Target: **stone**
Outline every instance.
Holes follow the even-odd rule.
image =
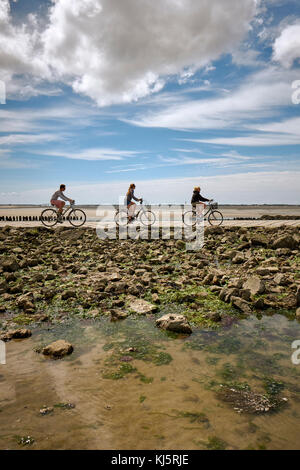
[[[182,250],[185,249],[186,245],[184,241],[182,240],[177,240],[175,245],[177,246],[175,247]]]
[[[245,258],[241,253],[237,253],[239,254],[236,254],[232,260],[232,263],[235,264],[241,264],[245,262]]]
[[[288,277],[281,273],[277,273],[274,278],[274,281],[277,285],[282,286],[286,286],[288,283]]]
[[[68,355],[72,353],[74,348],[73,348],[72,344],[67,342],[64,340],[58,340],[41,349],[44,355],[51,356],[56,358],[60,358],[66,355]]]
[[[156,306],[142,299],[130,299],[130,302],[128,306],[129,309],[138,314],[143,315],[153,313],[157,308]]]
[[[53,407],[45,407],[41,409],[39,410],[41,411],[39,411],[41,415],[46,415],[51,413],[55,410],[54,409]]]
[[[250,305],[248,302],[239,297],[235,297],[233,296],[232,295],[231,300],[232,305],[241,311],[245,314],[251,314],[252,312]]]
[[[206,317],[210,320],[214,322],[219,322],[223,319],[222,318],[219,312],[211,312],[207,314]]]
[[[27,329],[22,329],[10,330],[7,332],[0,336],[0,339],[4,341],[8,341],[12,339],[22,339],[30,337],[32,334],[31,330]]]
[[[14,272],[20,269],[20,266],[15,258],[8,258],[3,261],[1,265],[4,272]]]
[[[278,239],[274,241],[273,246],[274,249],[282,248],[286,248],[291,249],[293,250],[298,248],[299,244],[298,240],[293,236],[289,235],[285,235],[283,236],[278,238]]]
[[[192,329],[189,324],[185,316],[178,314],[167,314],[163,316],[156,320],[156,326],[163,329],[175,332],[182,333],[190,334],[192,333]]]
[[[32,293],[30,291],[29,293],[19,296],[16,300],[16,305],[20,308],[21,308],[25,311],[30,310],[34,310],[34,297]]]
[[[243,289],[249,290],[253,296],[262,294],[265,290],[265,285],[263,281],[259,277],[255,276],[248,278],[246,282],[243,285]]]
[[[76,298],[77,296],[76,290],[72,289],[67,289],[69,290],[64,291],[61,295],[62,300],[66,300],[70,298]]]
[[[109,312],[111,312],[111,320],[115,321],[116,320],[121,320],[127,318],[128,314],[128,313],[123,310],[119,309],[113,309]]]

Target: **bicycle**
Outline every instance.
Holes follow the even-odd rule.
[[[75,201],[62,212],[62,214],[58,214],[57,210],[51,208],[43,210],[40,217],[41,222],[47,227],[53,227],[59,222],[59,218],[61,221],[64,216],[69,223],[75,227],[80,227],[85,223],[86,219],[86,215],[84,211],[80,209],[74,207]]]
[[[139,219],[144,226],[150,226],[154,224],[156,220],[156,216],[155,215],[152,211],[148,210],[146,210],[142,204],[143,204],[143,200],[141,200],[140,203],[141,207],[139,211],[133,216],[132,217],[132,221],[135,220]],[[122,210],[117,210],[114,217],[115,223],[119,226],[124,226],[128,224],[129,223],[128,210],[126,209],[120,209]]]
[[[208,221],[210,225],[214,226],[218,226],[222,224],[223,222],[223,216],[221,212],[215,209],[218,209],[218,203],[212,201],[212,202],[208,204],[208,209],[203,215],[202,213],[200,217],[206,218],[206,215]],[[197,216],[196,211],[194,208],[193,210],[185,212],[182,216],[183,223],[187,226],[195,226],[197,221]]]

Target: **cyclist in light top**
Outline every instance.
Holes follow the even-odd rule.
[[[133,220],[136,207],[136,204],[131,200],[133,199],[136,201],[140,202],[143,200],[138,198],[137,198],[134,196],[135,184],[130,184],[130,185],[126,195],[126,202],[128,213],[128,221],[131,222]]]
[[[60,189],[55,192],[52,196],[50,201],[51,205],[57,207],[58,209],[59,218],[60,218],[63,211],[64,205],[65,207],[65,202],[63,201],[68,201],[72,204],[74,204],[75,201],[65,196],[63,193],[65,191],[66,187],[64,184],[60,184]],[[60,198],[63,200],[58,200]]]

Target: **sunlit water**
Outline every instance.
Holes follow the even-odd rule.
[[[104,319],[90,323],[68,322],[64,324],[33,330],[32,338],[7,342],[7,365],[0,365],[0,449],[200,449],[215,448],[240,449],[300,449],[300,367],[291,362],[291,343],[300,337],[300,324],[279,315],[260,319],[253,317],[216,331],[198,330],[189,337],[171,335],[156,328],[154,318],[131,318],[114,323]],[[256,393],[266,393],[265,385],[272,380],[280,384],[280,396],[288,399],[287,404],[277,411],[260,415],[236,412],[233,405],[221,400],[217,393],[221,384],[248,384]],[[74,346],[73,354],[61,360],[50,360],[34,350],[59,338],[69,340]],[[25,447],[19,444],[21,437],[29,436],[35,441]],[[42,416],[39,410],[45,406],[54,408],[54,412]],[[57,405],[63,403],[72,403],[76,408],[66,409]]]

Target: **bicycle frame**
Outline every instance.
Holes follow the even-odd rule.
[[[202,211],[201,216],[205,218],[209,213],[213,211],[212,206],[211,204],[208,204],[208,208],[205,213],[205,209]],[[196,209],[193,208],[192,211],[195,212],[196,212]]]
[[[71,204],[65,208],[61,214],[61,216],[65,216],[70,210],[74,209],[74,205],[72,204]],[[58,210],[56,207],[56,210],[53,206],[54,211],[55,209],[57,214],[58,214]]]

